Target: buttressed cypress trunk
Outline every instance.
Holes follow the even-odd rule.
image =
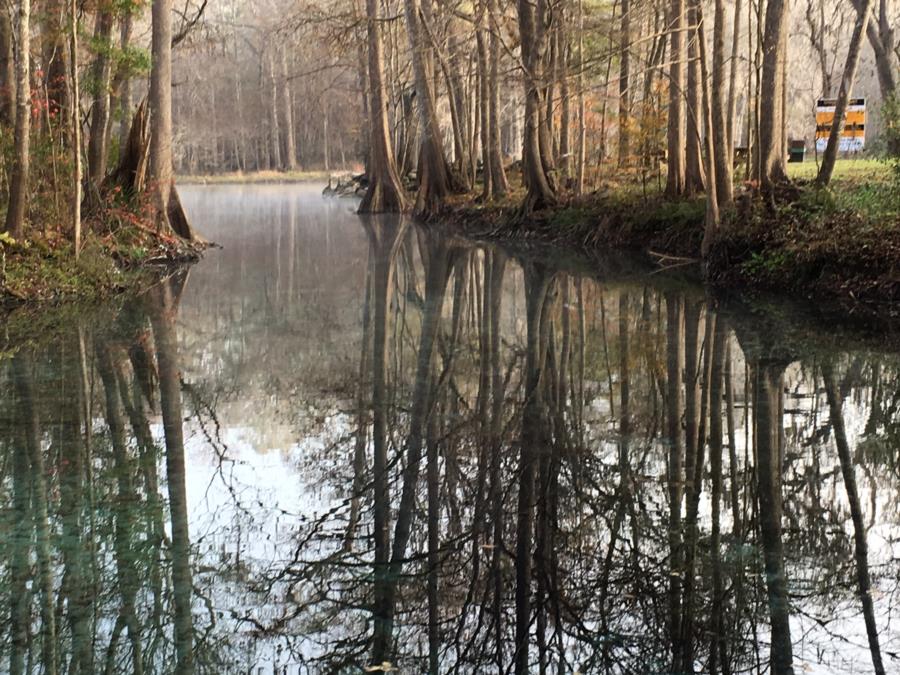
[[[406,207],[406,197],[397,170],[393,153],[388,121],[386,94],[384,82],[384,62],[382,48],[380,24],[378,18],[378,0],[366,0],[369,84],[370,98],[370,134],[369,183],[366,194],[362,200],[359,209],[359,213],[402,212]]]
[[[422,126],[422,134],[418,166],[418,187],[414,209],[418,214],[430,214],[436,212],[452,190],[450,169],[445,155],[432,85],[433,73],[429,72],[430,59],[426,59],[426,51],[430,49],[421,23],[420,14],[421,10],[419,0],[404,0],[404,6],[406,23],[410,44],[411,59],[413,68],[417,105]]]
[[[187,241],[195,241],[196,237],[184,213],[174,185],[172,143],[172,58],[172,0],[153,0],[152,10],[151,69],[149,102],[150,108],[150,187],[154,192],[157,223],[157,229],[162,232],[173,232]]]
[[[523,180],[527,193],[522,209],[523,214],[553,205],[556,201],[555,188],[547,171],[549,158],[543,156],[546,143],[541,144],[542,126],[542,107],[541,84],[544,73],[545,30],[541,20],[545,16],[546,0],[518,0],[517,4],[523,67],[524,71],[523,78],[525,91],[524,134],[522,154]]]

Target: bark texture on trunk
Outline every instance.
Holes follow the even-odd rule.
[[[15,123],[16,82],[16,75],[13,28],[8,11],[0,11],[0,122],[11,125]]]
[[[172,0],[153,0],[152,10],[151,67],[149,102],[150,117],[149,186],[154,191],[157,225],[159,232],[173,233],[190,242],[197,239],[187,219],[174,186],[174,175],[172,141],[172,17]]]
[[[111,51],[107,46],[111,44],[112,29],[114,21],[111,9],[104,8],[97,15],[94,32],[94,40],[103,47],[97,51],[92,68],[91,76],[93,80],[94,94],[91,111],[90,134],[88,146],[88,169],[90,182],[98,186],[106,174],[106,165],[108,152],[106,143],[108,139],[107,128],[110,117]]]
[[[429,215],[438,211],[446,198],[452,191],[452,180],[451,171],[445,154],[432,84],[433,74],[430,67],[431,60],[426,53],[431,48],[427,45],[420,17],[421,9],[419,0],[404,0],[405,17],[410,46],[418,111],[423,131],[421,139],[417,176],[418,182],[414,211],[419,214]]]
[[[734,85],[735,69],[732,63],[731,81],[726,101],[725,66],[725,0],[715,0],[713,41],[711,102],[712,126],[714,154],[716,200],[719,207],[724,207],[730,204],[733,198],[733,168],[732,164],[733,150],[731,132],[732,120],[734,113]]]
[[[524,214],[556,204],[555,187],[548,172],[549,159],[546,155],[547,149],[546,129],[543,108],[542,88],[546,42],[545,28],[546,0],[518,0],[517,5],[523,66],[524,70],[523,76],[525,93],[524,130],[522,157],[523,182],[528,192],[522,209]]]
[[[759,148],[758,181],[763,192],[770,195],[777,184],[787,180],[782,133],[784,101],[785,52],[786,44],[785,39],[788,28],[788,0],[768,0],[762,42],[762,72],[760,82]]]
[[[688,8],[688,40],[687,44],[688,64],[687,70],[686,137],[686,157],[685,194],[692,195],[702,192],[706,189],[706,174],[702,152],[703,136],[705,129],[703,113],[702,92],[703,82],[701,74],[700,53],[700,44],[704,37],[701,30],[698,4],[691,0],[687,0]]]
[[[370,136],[369,183],[366,194],[362,200],[359,209],[359,213],[402,212],[406,207],[406,197],[397,170],[391,142],[384,77],[384,62],[379,15],[379,0],[366,0],[367,23],[368,60],[370,103]]]
[[[670,0],[668,8],[668,28],[670,35],[669,62],[667,142],[667,175],[665,192],[669,197],[681,196],[685,190],[685,142],[684,119],[684,54],[685,4],[684,0]]]
[[[16,60],[16,113],[14,139],[14,156],[12,169],[10,173],[9,198],[5,223],[5,231],[15,238],[21,238],[24,231],[29,184],[30,156],[31,101],[30,90],[30,0],[18,0],[18,20]]]

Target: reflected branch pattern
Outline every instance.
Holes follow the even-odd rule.
[[[232,287],[212,295],[210,268],[168,276],[143,296],[71,323],[66,330],[0,350],[0,468],[2,611],[1,668],[12,673],[295,672],[699,673],[890,672],[900,668],[896,607],[900,514],[900,357],[867,347],[837,344],[772,312],[728,303],[688,283],[554,262],[546,256],[468,242],[395,216],[345,217],[304,226],[299,208],[280,211],[270,265],[244,266],[247,249],[225,252]]]

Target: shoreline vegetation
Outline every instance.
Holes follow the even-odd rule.
[[[470,238],[544,245],[577,250],[589,256],[622,250],[647,257],[662,272],[692,265],[701,268],[704,281],[719,289],[788,294],[835,305],[831,308],[849,314],[876,316],[889,322],[900,317],[900,188],[889,164],[872,159],[846,159],[837,161],[831,186],[821,187],[815,183],[816,163],[788,164],[792,195],[772,206],[756,198],[750,183],[735,191],[734,208],[723,216],[719,231],[705,258],[700,258],[707,213],[706,196],[672,199],[660,193],[645,194],[639,177],[612,179],[590,194],[572,198],[523,218],[520,209],[522,190],[511,190],[505,198],[487,205],[473,204],[471,200],[449,200],[445,209],[432,217],[435,222],[444,223]]]
[[[723,219],[721,230],[703,265],[705,281],[720,289],[788,293],[831,304],[844,313],[870,315],[891,321],[900,317],[900,198],[888,164],[875,160],[848,159],[837,162],[833,183],[826,189],[814,185],[815,163],[788,165],[796,194],[773,209],[751,195],[752,186],[736,191],[734,211]],[[617,251],[647,257],[662,271],[698,266],[704,229],[705,197],[670,199],[657,192],[646,194],[638,176],[614,175],[600,181],[597,189],[581,197],[574,197],[523,217],[519,209],[523,193],[510,170],[510,192],[486,205],[466,195],[451,199],[429,221],[473,239],[546,246],[591,256]],[[34,237],[25,244],[4,235],[0,243],[0,306],[4,311],[23,305],[59,304],[70,301],[96,302],[149,285],[161,266],[197,261],[205,245],[155,231],[151,221],[124,209],[106,209],[105,217],[118,219],[116,226],[90,227],[77,262],[70,243],[60,236]],[[265,172],[179,177],[182,185],[274,184],[337,181],[340,172],[309,171]]]

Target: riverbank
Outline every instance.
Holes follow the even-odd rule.
[[[102,235],[94,231],[88,232],[77,260],[71,242],[56,236],[33,236],[25,243],[0,234],[0,314],[24,305],[42,307],[67,303],[99,303],[129,291],[138,291],[156,282],[160,270],[174,265],[198,260],[205,245],[188,244],[179,239],[158,234],[137,223]]]
[[[707,281],[720,288],[788,293],[838,305],[845,312],[900,318],[900,193],[887,165],[865,160],[847,160],[839,162],[831,188],[822,191],[813,184],[815,164],[790,165],[796,189],[796,197],[772,209],[750,196],[750,186],[741,186],[736,193],[734,210],[725,215],[719,236],[703,268]],[[575,247],[591,255],[606,253],[611,249],[626,250],[652,258],[662,269],[700,264],[699,254],[706,205],[703,197],[671,201],[660,195],[646,195],[637,182],[606,185],[590,195],[563,203],[558,206],[522,219],[517,208],[520,195],[512,194],[499,204],[487,206],[456,202],[438,217],[465,236],[489,240],[527,242],[558,247]]]

